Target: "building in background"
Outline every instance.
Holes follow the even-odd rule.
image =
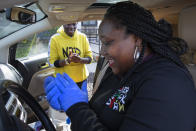
[[[98,56],[101,48],[101,45],[98,34],[98,29],[101,22],[99,19],[99,21],[95,20],[89,20],[91,21],[87,21],[79,22],[77,26],[77,29],[82,32],[86,34],[88,38],[93,54],[94,57]]]
[[[86,34],[89,40],[89,42],[90,42],[94,43],[99,41],[98,34],[98,29],[101,22],[102,21],[93,20],[89,20],[91,21],[87,21],[79,22],[78,25],[78,29],[82,32]]]

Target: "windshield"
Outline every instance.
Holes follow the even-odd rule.
[[[6,17],[6,12],[1,12],[0,15],[0,39],[1,39],[21,29],[29,25],[31,24],[25,25],[21,24],[7,20]],[[39,8],[35,2],[34,4],[32,4],[26,7],[26,8],[34,11],[35,13],[36,11],[36,20],[38,21],[42,19],[46,16]]]

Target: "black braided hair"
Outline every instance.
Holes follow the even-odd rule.
[[[112,21],[115,26],[116,29],[125,28],[126,32],[126,34],[133,34],[137,36],[142,39],[142,49],[141,54],[138,60],[127,74],[125,78],[131,75],[134,69],[140,64],[141,64],[144,54],[145,48],[147,46],[152,49],[152,51],[172,61],[178,65],[183,68],[185,68],[184,64],[183,64],[178,56],[184,54],[187,50],[188,48],[187,43],[183,40],[179,38],[173,38],[172,34],[173,34],[172,28],[170,24],[166,21],[162,19],[157,22],[151,12],[147,10],[135,3],[128,1],[124,1],[126,2],[120,2],[111,6],[107,11],[105,15],[104,16],[104,20],[108,20]]]

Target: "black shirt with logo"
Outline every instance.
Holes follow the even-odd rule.
[[[74,105],[68,109],[67,113],[71,120],[71,125],[72,131],[193,131],[196,126],[196,92],[192,78],[187,69],[182,68],[178,66],[174,63],[166,59],[159,56],[155,56],[150,59],[139,66],[136,69],[128,79],[126,84],[120,87],[120,79],[112,73],[112,69],[108,68],[105,75],[102,80],[100,85],[96,92],[91,99],[89,103],[78,103]]]

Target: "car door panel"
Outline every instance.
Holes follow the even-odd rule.
[[[24,82],[23,82],[26,89],[29,87],[30,82],[33,75],[34,74],[39,71],[44,69],[41,67],[47,64],[47,59],[48,57],[46,53],[36,56],[30,57],[28,59],[18,60],[21,63],[19,67],[20,69],[23,65],[26,69],[27,71],[28,69],[28,74],[24,76],[27,78],[24,78]]]

